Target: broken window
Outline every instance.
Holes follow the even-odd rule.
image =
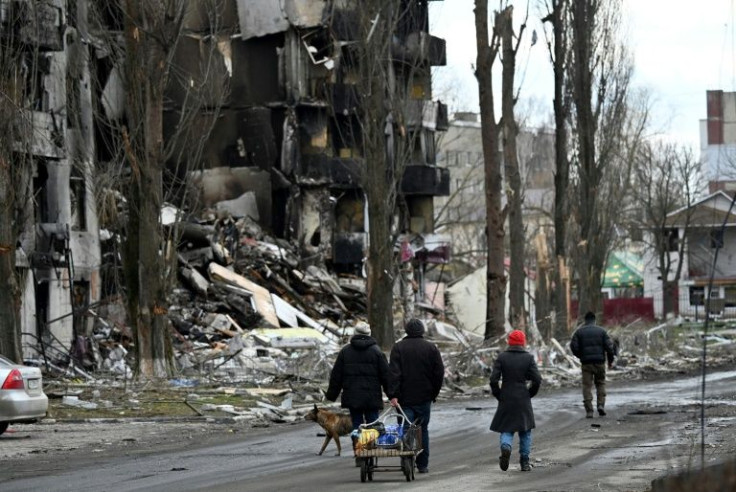
[[[671,228],[669,229],[665,229],[664,234],[666,249],[667,252],[678,252],[678,242],[679,236],[677,228]]]
[[[336,225],[334,230],[338,233],[344,233],[365,232],[365,225],[364,204],[362,192],[355,190],[347,190],[337,197],[335,209]]]
[[[298,108],[299,130],[299,139],[302,143],[301,150],[302,154],[321,154],[327,152],[328,142],[328,133],[327,129],[328,121],[325,108],[303,107]]]
[[[35,222],[44,223],[49,221],[49,217],[46,190],[46,186],[48,178],[48,173],[45,162],[41,161],[38,161],[36,167],[36,171],[33,178],[34,199],[35,211]]]
[[[402,0],[401,11],[401,15],[398,21],[397,30],[398,35],[403,39],[409,34],[417,32],[426,32],[429,30],[428,11],[427,0]]]
[[[355,118],[348,116],[344,116],[337,114],[332,120],[330,124],[330,135],[334,151],[340,158],[357,158],[362,156],[360,122]]]
[[[689,301],[691,306],[700,306],[704,305],[705,288],[702,286],[689,286]]]
[[[71,171],[70,182],[71,214],[72,230],[79,231],[87,231],[86,214],[86,183],[81,171],[77,166],[73,166]]]

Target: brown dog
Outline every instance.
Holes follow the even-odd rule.
[[[337,448],[336,456],[340,456],[341,452],[341,446],[339,436],[344,436],[349,434],[353,431],[352,424],[352,420],[350,415],[335,413],[323,408],[318,408],[316,404],[313,409],[305,415],[305,419],[318,423],[326,431],[326,436],[318,455],[322,455],[328,444],[331,439],[335,441]]]

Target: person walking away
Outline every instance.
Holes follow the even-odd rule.
[[[584,324],[575,331],[570,342],[571,351],[581,361],[583,401],[586,413],[586,418],[593,418],[593,385],[596,389],[596,403],[599,416],[605,416],[606,390],[606,360],[609,369],[611,369],[616,352],[614,345],[605,329],[595,324],[596,318],[595,314],[589,311],[584,316]]]
[[[434,344],[423,338],[425,327],[419,319],[410,319],[405,326],[406,336],[394,345],[390,354],[390,363],[389,396],[391,405],[395,407],[399,405],[410,422],[418,423],[421,427],[423,451],[416,457],[416,466],[419,473],[428,473],[430,446],[428,427],[430,421],[431,405],[436,399],[441,389],[444,377],[444,366],[439,349]]]
[[[354,430],[359,428],[360,424],[373,422],[377,419],[383,407],[383,398],[382,391],[388,395],[388,383],[389,369],[386,357],[371,334],[370,326],[366,323],[360,322],[355,327],[354,334],[349,343],[342,348],[331,371],[328,389],[326,393],[326,399],[334,402],[342,391],[341,407],[349,409]]]
[[[500,468],[504,471],[508,469],[514,433],[519,434],[519,444],[520,466],[522,471],[531,471],[529,458],[532,445],[532,429],[536,427],[531,400],[537,393],[542,383],[542,379],[533,356],[525,350],[526,338],[523,331],[513,330],[509,335],[507,340],[508,348],[499,354],[495,361],[490,379],[490,385],[493,396],[499,401],[489,430],[500,433],[500,443],[501,455],[499,459]]]

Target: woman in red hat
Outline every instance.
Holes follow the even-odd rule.
[[[500,432],[500,441],[501,455],[499,460],[500,468],[505,472],[508,468],[512,449],[513,435],[518,432],[521,471],[531,471],[529,459],[532,443],[532,430],[535,426],[535,422],[531,400],[538,392],[542,379],[533,356],[525,350],[526,338],[523,331],[515,330],[508,335],[508,349],[499,354],[494,364],[490,380],[492,394],[499,402],[490,427],[491,431]],[[532,381],[529,386],[526,381]]]

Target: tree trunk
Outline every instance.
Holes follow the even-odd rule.
[[[15,196],[16,192],[13,184],[11,164],[4,156],[0,156],[0,196],[4,197],[0,207],[0,353],[16,362],[21,362],[20,325],[20,291],[17,279],[15,261],[17,233],[14,227],[14,200],[8,198]],[[0,102],[5,107],[6,102]]]
[[[398,164],[390,159],[394,152],[388,152],[392,141],[393,124],[390,117],[392,96],[388,76],[391,69],[390,42],[393,25],[393,12],[396,6],[395,1],[370,0],[365,2],[361,12],[361,24],[366,42],[361,44],[360,68],[364,87],[362,125],[365,158],[364,189],[368,203],[369,244],[367,275],[368,319],[373,335],[382,349],[387,350],[393,346],[394,340],[393,317],[393,291],[396,268],[393,255],[391,224],[399,181],[394,167]]]
[[[536,260],[536,267],[537,275],[536,282],[535,301],[536,321],[539,331],[544,338],[548,340],[554,336],[552,329],[553,324],[550,319],[550,314],[551,310],[550,303],[549,275],[551,264],[550,266],[547,238],[544,231],[539,231],[535,238]]]
[[[676,296],[677,290],[677,281],[669,281],[663,278],[662,282],[663,302],[663,319],[667,319],[668,314],[672,313],[676,314],[675,306],[678,300]]]
[[[596,25],[595,10],[589,6],[587,1],[573,2],[572,21],[574,63],[572,73],[573,95],[576,113],[578,146],[577,151],[579,163],[578,215],[580,230],[576,266],[578,285],[579,315],[588,311],[597,312],[600,307],[602,264],[598,265],[594,260],[599,231],[597,191],[601,178],[601,173],[596,161],[595,138],[598,127],[593,111],[593,80],[591,68],[592,44],[592,33]]]
[[[567,0],[554,0],[552,6],[551,21],[553,25],[554,45],[553,50],[554,98],[553,104],[555,125],[555,167],[554,186],[555,192],[554,221],[555,238],[554,249],[558,267],[554,269],[554,283],[556,287],[552,292],[554,302],[556,317],[554,325],[554,336],[558,339],[564,338],[568,332],[568,309],[565,282],[565,273],[559,268],[567,263],[566,236],[568,213],[567,203],[569,179],[569,165],[567,145],[568,140],[567,131],[567,122],[569,107],[566,101],[565,75],[567,55],[567,42],[565,16]]]
[[[29,210],[30,196],[28,188],[32,172],[30,146],[30,121],[25,121],[20,109],[29,99],[26,93],[32,83],[25,71],[32,72],[37,69],[37,53],[23,53],[22,44],[11,34],[12,29],[4,31],[0,43],[0,353],[19,364],[22,360],[21,333],[21,289],[16,263],[17,243],[30,215],[24,212]],[[3,20],[10,26],[17,22],[10,6],[3,5],[3,9],[8,18]]]
[[[154,38],[153,33],[162,34],[168,27],[161,23],[165,17],[158,9],[166,8],[154,0],[126,0],[126,62],[129,134],[126,151],[132,170],[132,180],[130,184],[129,223],[126,250],[126,280],[128,287],[128,302],[130,318],[135,334],[139,375],[148,378],[166,378],[172,373],[171,348],[166,315],[166,284],[162,254],[162,232],[159,220],[163,197],[163,99],[167,70],[166,54],[160,39]]]
[[[514,35],[513,26],[513,8],[509,6],[498,15],[497,24],[501,35],[502,51],[502,113],[504,168],[506,183],[510,244],[509,293],[509,321],[514,328],[525,329],[527,322],[527,314],[525,308],[525,231],[522,215],[523,193],[518,161],[517,142],[518,129],[514,113],[514,81],[516,54],[513,44]]]
[[[478,81],[481,122],[481,135],[484,158],[484,171],[486,222],[487,260],[487,273],[486,277],[487,293],[485,339],[501,336],[505,332],[504,313],[506,278],[504,270],[504,214],[501,208],[501,161],[498,149],[498,129],[495,117],[492,77],[492,68],[497,52],[495,37],[489,45],[488,13],[487,0],[475,0],[475,17],[477,52],[477,59],[475,75]]]

